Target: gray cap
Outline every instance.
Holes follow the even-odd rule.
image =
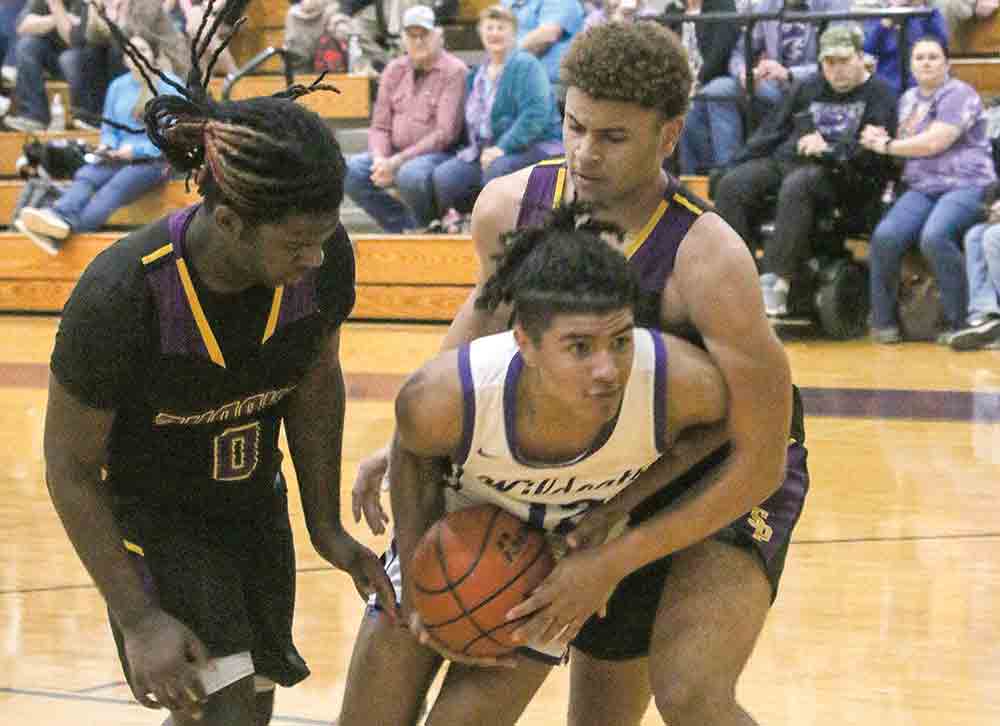
[[[847,24],[831,26],[820,36],[818,57],[820,61],[830,56],[845,58],[857,54],[862,50],[864,42],[864,33],[856,23]]]
[[[435,27],[435,17],[432,9],[424,5],[416,5],[411,7],[404,13],[402,25],[404,29],[410,27],[419,27],[432,31]]]

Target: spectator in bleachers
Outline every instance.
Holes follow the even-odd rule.
[[[36,132],[45,129],[50,121],[50,110],[45,88],[45,72],[66,79],[71,99],[85,98],[87,91],[81,68],[79,48],[83,45],[84,0],[28,0],[18,19],[16,52],[17,78],[14,94],[15,115],[6,115],[3,123],[10,129],[27,132]]]
[[[754,64],[751,70],[755,105],[759,107],[762,117],[775,110],[788,93],[794,81],[805,81],[817,74],[817,45],[820,28],[818,24],[806,21],[784,22],[775,20],[758,22],[754,26],[750,43]],[[760,0],[753,9],[760,13],[777,12],[781,10],[846,12],[850,10],[851,0]],[[747,37],[745,29],[731,56],[729,64],[730,75],[747,89],[746,47]]]
[[[903,81],[900,56],[908,58],[915,40],[927,36],[937,38],[943,48],[948,48],[948,32],[946,24],[939,10],[933,9],[929,17],[912,17],[905,21],[903,32],[903,48],[899,47],[899,33],[896,24],[890,19],[870,19],[865,21],[865,51],[876,59],[876,74],[894,89],[897,96],[916,84],[911,71]],[[889,7],[914,8],[925,8],[926,0],[889,0]]]
[[[573,38],[583,27],[584,13],[580,0],[503,0],[503,4],[512,11],[517,21],[517,40],[519,48],[532,54],[539,58],[546,70],[551,83],[559,96],[559,72],[561,59]]]
[[[639,19],[656,17],[657,12],[648,6],[646,0],[606,0],[601,6],[595,7],[586,13],[582,30],[607,22],[634,22]]]
[[[241,5],[235,5],[227,11],[228,15],[221,24],[218,32],[210,37],[208,57],[215,53],[221,43],[221,40],[229,34],[232,28],[242,15],[249,0]],[[192,2],[186,6],[186,36],[190,39],[194,38],[201,23],[208,4],[206,0],[200,2]],[[213,69],[213,75],[224,76],[234,74],[239,68],[230,49],[227,47],[221,52]],[[208,19],[207,25],[211,24],[215,16],[222,12],[226,4],[223,0],[216,0],[212,4],[210,10],[212,17]]]
[[[369,131],[369,151],[348,158],[345,192],[385,230],[394,233],[427,227],[436,215],[431,178],[432,170],[447,158],[460,137],[465,80],[468,69],[463,61],[443,48],[443,32],[436,26],[433,12],[429,7],[418,5],[410,8],[404,15],[404,44],[407,54],[389,63],[382,73]],[[394,186],[401,200],[389,192]]]
[[[469,71],[465,107],[465,126],[468,144],[453,157],[436,168],[432,175],[436,203],[448,219],[455,220],[455,212],[468,213],[480,189],[492,179],[521,169],[545,158],[562,154],[560,116],[546,71],[538,59],[529,53],[516,48],[516,16],[503,5],[493,5],[480,12],[478,31],[486,53],[484,61]]]
[[[185,79],[190,66],[190,53],[187,40],[171,19],[161,0],[103,0],[103,8],[106,15],[121,28],[126,37],[138,34],[156,38],[160,52],[159,67]],[[82,82],[87,91],[86,97],[72,99],[75,110],[83,110],[96,119],[103,108],[106,90],[112,80],[128,70],[124,63],[122,51],[113,38],[106,22],[94,7],[86,7],[85,45],[83,50],[85,62],[81,64]],[[80,128],[96,128],[78,114],[74,118],[74,125]]]
[[[864,66],[863,33],[857,24],[832,26],[822,34],[818,51],[822,73],[798,85],[786,104],[750,140],[735,161],[741,162],[722,177],[715,195],[716,211],[746,240],[752,240],[751,220],[769,207],[777,193],[774,233],[765,245],[760,282],[767,315],[775,318],[786,314],[789,289],[812,255],[811,237],[818,212],[826,212],[835,204],[848,205],[853,213],[879,197],[893,171],[892,163],[859,145],[861,130],[869,125],[893,129],[896,116],[895,98],[884,82],[870,75]]]
[[[168,179],[168,166],[161,153],[148,138],[144,124],[145,105],[152,95],[134,61],[127,57],[125,61],[128,72],[113,80],[106,95],[99,147],[95,153],[98,159],[82,166],[75,174],[72,183],[51,208],[24,207],[13,225],[49,254],[56,254],[64,241],[73,233],[94,231],[101,228],[114,211],[133,202]],[[158,49],[156,39],[134,36],[129,41],[145,57],[154,63]],[[176,94],[175,90],[161,80],[156,79],[158,94]],[[173,76],[174,81],[183,86],[183,82]]]
[[[995,346],[1000,340],[1000,201],[995,201],[990,208],[988,220],[971,228],[965,236],[964,240],[969,301],[965,326],[951,336],[950,345],[954,350],[965,351]]]
[[[902,257],[916,243],[934,271],[949,331],[957,329],[964,321],[966,309],[965,277],[961,246],[963,234],[982,217],[983,196],[996,179],[984,105],[975,88],[962,81],[950,77],[947,51],[937,38],[923,38],[913,45],[910,67],[917,82],[899,101],[899,133],[895,139],[888,129],[874,125],[862,131],[862,144],[875,152],[904,160],[902,180],[906,189],[880,221],[871,238],[869,263],[872,307],[872,336],[879,343],[896,343],[902,341],[897,314],[897,295]],[[947,330],[938,339],[945,344],[951,335]]]
[[[286,17],[284,31],[284,46],[293,56],[295,69],[299,71],[313,71],[317,49],[321,38],[328,28],[331,19],[347,17],[340,12],[340,0],[301,0],[289,7]]]
[[[4,95],[0,95],[0,116],[4,115],[9,109],[10,101],[4,88],[5,84],[12,82],[10,77],[15,66],[15,52],[17,33],[17,18],[27,0],[0,0],[0,69],[0,90],[3,90]]]
[[[929,4],[940,10],[948,28],[949,37],[956,37],[968,24],[986,19],[994,15],[1000,5],[997,0],[930,0]]]
[[[728,63],[742,31],[737,23],[695,23],[687,21],[669,24],[680,37],[687,53],[693,79],[692,92],[693,99],[677,147],[677,157],[681,174],[707,174],[716,168],[727,166],[743,143],[743,93],[740,85],[728,72]],[[683,13],[690,15],[719,12],[736,12],[735,0],[687,0]]]

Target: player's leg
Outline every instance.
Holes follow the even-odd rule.
[[[427,693],[441,663],[440,657],[432,650],[420,644],[406,628],[395,624],[382,612],[369,607],[361,624],[351,659],[338,726],[374,726],[383,724],[395,726],[415,726]]]
[[[454,663],[450,665],[437,698],[425,722],[425,726],[514,726],[552,668],[550,664],[535,660],[523,659],[516,668],[490,668],[472,667]]]
[[[645,656],[626,660],[603,660],[574,648],[571,655],[571,681],[568,726],[603,726],[609,724],[620,726],[638,726],[649,705],[651,694],[649,685],[648,660]]]
[[[711,724],[718,726],[744,725],[756,723],[735,700],[735,687],[756,642],[777,589],[793,529],[799,520],[809,486],[806,448],[796,441],[788,447],[784,483],[769,499],[710,538],[675,555],[663,587],[650,641],[649,670],[654,699],[662,717],[672,726]]]
[[[254,690],[254,678],[250,676],[241,679],[217,692],[210,695],[197,719],[191,713],[172,712],[162,726],[244,726],[252,724],[258,726],[267,726],[267,721],[254,720],[256,712],[256,702]]]
[[[722,726],[755,724],[753,720],[735,700],[735,685],[753,649],[771,603],[771,585],[755,553],[711,538],[676,555],[673,568],[667,580],[654,628],[649,659],[649,675],[655,703],[663,719],[672,726],[705,725]]]

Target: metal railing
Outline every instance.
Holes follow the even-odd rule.
[[[264,63],[276,55],[282,59],[284,77],[287,87],[293,86],[295,74],[292,59],[293,55],[286,48],[269,46],[254,56],[235,72],[226,76],[221,92],[222,100],[227,101],[231,98],[232,91],[236,84],[252,73]]]

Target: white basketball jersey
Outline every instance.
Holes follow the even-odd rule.
[[[511,331],[475,340],[458,350],[458,362],[464,397],[463,441],[455,454],[445,499],[448,512],[488,501],[539,527],[564,534],[590,507],[613,497],[660,457],[666,447],[666,388],[667,354],[662,336],[657,331],[635,328],[632,371],[625,390],[619,414],[586,452],[568,462],[557,464],[525,462],[520,455],[515,430],[517,381],[525,366]]]

